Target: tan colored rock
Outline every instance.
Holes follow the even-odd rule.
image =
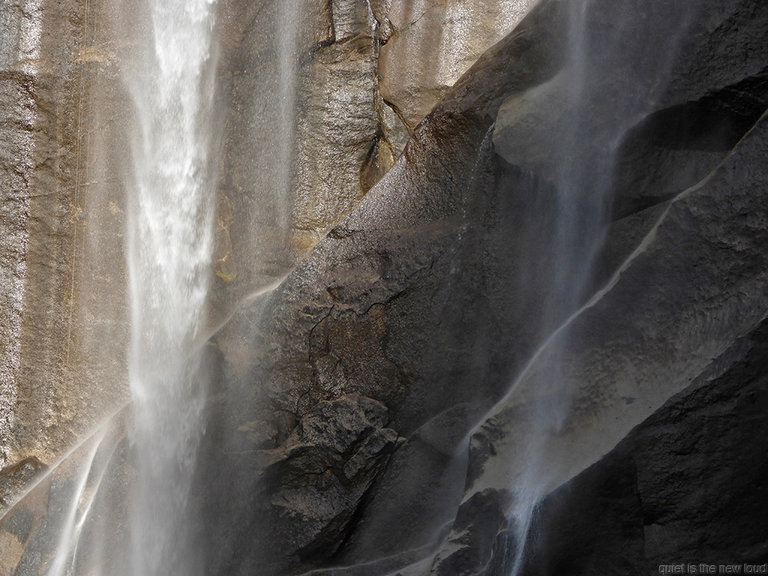
[[[373,36],[374,24],[365,2],[354,0],[337,0],[332,3],[335,35],[333,44],[319,48],[314,54],[300,85],[297,124],[297,166],[296,193],[293,209],[293,225],[300,230],[312,230],[324,233],[354,208],[367,189],[361,182],[360,175],[363,166],[374,148],[379,127],[374,95],[377,49]]]
[[[336,0],[326,3],[302,0],[300,10],[293,6],[267,10],[253,3],[232,0],[220,5],[219,20],[221,44],[220,69],[223,127],[218,206],[225,206],[232,217],[221,221],[217,235],[217,265],[213,298],[214,318],[225,318],[234,304],[278,280],[337,223],[354,208],[370,186],[392,163],[386,153],[387,145],[376,146],[382,132],[375,90],[378,46],[374,38],[377,24],[366,2],[359,0]],[[382,158],[370,156],[382,149]],[[377,166],[373,171],[367,168],[372,162]]]
[[[3,531],[0,535],[0,557],[4,558],[3,563],[8,567],[10,571],[4,571],[0,573],[10,576],[14,573],[23,555],[24,549],[23,543],[14,535]]]
[[[387,13],[388,21],[394,31],[381,49],[380,66],[380,88],[382,96],[412,129],[432,110],[445,93],[487,49],[511,32],[538,0],[484,0],[473,2],[458,0],[411,0],[400,2],[392,2]]]
[[[131,107],[121,83],[121,67],[128,66],[145,33],[141,17],[114,0],[83,1],[16,0],[2,5],[0,56],[3,125],[0,129],[1,184],[0,311],[0,464],[10,465],[32,455],[48,463],[125,399],[128,332],[122,233],[126,216],[124,191]],[[352,209],[399,157],[412,133],[393,97],[379,95],[397,79],[386,72],[402,57],[448,30],[450,38],[476,38],[451,46],[437,76],[441,86],[453,81],[489,42],[498,38],[517,19],[516,3],[486,1],[471,7],[455,3],[416,3],[417,22],[409,21],[408,3],[354,0],[304,1],[301,20],[247,1],[227,0],[219,6],[221,102],[226,109],[220,179],[215,308],[225,313],[223,302],[234,302],[278,279]],[[398,61],[404,72],[427,61],[427,52],[413,62]],[[440,96],[428,83],[416,92]],[[430,76],[411,75],[410,87]],[[410,115],[412,101],[399,102]],[[290,53],[282,61],[278,54],[287,47]]]
[[[0,46],[0,73],[3,77],[2,116],[11,120],[0,129],[0,195],[3,207],[0,219],[2,234],[0,273],[4,296],[0,308],[0,438],[0,465],[11,465],[31,455],[49,463],[71,445],[123,399],[125,338],[122,239],[120,233],[124,200],[115,175],[120,172],[121,143],[125,106],[119,104],[118,69],[111,29],[110,8],[100,2],[51,2],[43,1],[5,3],[0,10],[4,29]]]

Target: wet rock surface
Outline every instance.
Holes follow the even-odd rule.
[[[381,49],[380,86],[382,97],[388,106],[401,117],[405,125],[413,129],[439,102],[455,83],[475,62],[487,50],[510,33],[536,3],[529,0],[483,0],[469,4],[458,0],[439,2],[419,0],[408,0],[401,2],[377,2],[387,6],[388,10],[380,9],[384,16],[382,26],[386,35]]]
[[[114,86],[117,72],[111,49],[103,43],[111,31],[106,23],[96,29],[94,21],[105,16],[105,4],[74,2],[6,2],[0,8],[2,35],[0,53],[1,97],[0,158],[0,233],[0,281],[3,287],[0,309],[0,431],[0,462],[11,465],[31,456],[48,462],[64,452],[122,400],[122,378],[125,329],[121,298],[124,283],[120,237],[113,232],[120,222],[121,190],[104,171],[104,157],[119,156],[120,122],[126,115],[117,113],[119,96]],[[113,151],[101,153],[105,142],[116,145]],[[117,129],[104,131],[106,124]]]
[[[190,528],[206,558],[205,574],[504,575],[525,541],[524,574],[641,574],[664,562],[764,562],[765,461],[760,443],[765,400],[768,217],[764,203],[768,146],[766,71],[768,9],[759,0],[703,3],[697,13],[678,2],[599,1],[583,14],[589,36],[581,72],[569,62],[571,1],[543,0],[504,38],[523,3],[483,1],[474,12],[460,2],[303,2],[307,27],[293,29],[281,10],[234,0],[220,6],[222,140],[214,334],[206,349],[214,382],[190,506],[199,507],[204,522]],[[26,381],[49,381],[65,354],[61,304],[76,259],[67,244],[80,229],[79,203],[25,206],[34,189],[70,190],[72,152],[83,140],[73,123],[77,90],[66,84],[63,110],[40,133],[64,135],[41,149],[62,153],[41,161],[36,184],[12,147],[0,159],[12,187],[0,218],[9,240],[3,247],[3,395],[2,415],[12,414],[31,429],[2,446],[25,446],[43,428],[55,454],[90,421],[70,423],[91,396],[66,388],[53,394],[14,388],[18,263],[54,270],[46,279],[24,276],[55,327],[30,329],[26,347],[55,338],[51,361],[28,353]],[[587,292],[553,317],[541,318],[552,289],[557,213],[553,153],[574,115],[574,92],[588,101],[575,161],[612,166],[610,225]],[[0,566],[20,574],[40,574],[50,565],[60,518],[80,473],[67,465],[2,519]],[[0,135],[14,146],[30,133],[21,104],[35,106],[39,81],[74,80],[71,69],[30,77],[21,68],[3,71],[13,106]],[[526,540],[509,519],[520,497],[512,489],[532,446],[546,468],[533,529]],[[124,499],[130,473],[128,445],[118,440],[105,453],[104,489],[89,479],[100,510]],[[95,109],[115,76],[110,47],[82,40],[73,62],[98,75]],[[449,78],[431,78],[431,56],[410,57],[425,44],[438,48],[464,31],[473,44],[444,54]],[[119,198],[105,196],[90,219],[107,209],[116,227],[122,215]],[[108,513],[85,525],[85,542],[98,542]],[[119,282],[106,265],[91,273],[103,291]],[[287,60],[278,59],[281,37],[300,39]],[[24,245],[25,217],[51,233],[32,228],[30,245]],[[46,410],[68,415],[64,433],[57,426]],[[105,341],[105,321],[89,338]],[[295,173],[280,161],[295,152]],[[125,553],[115,553],[111,566],[126,565]],[[125,531],[127,509],[120,507],[116,517]],[[102,559],[83,557],[83,572]],[[280,130],[293,134],[284,150]],[[109,236],[95,232],[93,245]]]
[[[606,249],[598,261],[601,282],[611,281],[607,291],[570,323],[564,375],[574,381],[572,405],[561,433],[550,438],[547,425],[525,416],[527,408],[549,394],[543,380],[532,377],[495,410],[466,457],[470,431],[505,393],[543,336],[531,321],[541,307],[546,274],[552,187],[546,169],[514,154],[498,158],[500,126],[489,132],[498,110],[538,86],[558,86],[562,82],[564,2],[544,2],[527,17],[516,32],[485,54],[420,126],[402,156],[359,205],[272,294],[240,311],[217,337],[228,390],[254,390],[253,411],[269,434],[259,450],[283,452],[314,407],[351,393],[364,395],[388,406],[391,427],[402,440],[335,544],[322,537],[323,554],[297,544],[263,572],[279,572],[280,561],[305,566],[338,566],[328,573],[366,574],[398,566],[407,573],[474,574],[501,574],[519,544],[506,516],[515,499],[507,490],[519,445],[541,433],[545,458],[557,463],[548,481],[552,490],[611,450],[627,433],[698,376],[714,358],[760,322],[766,306],[762,267],[765,224],[760,198],[766,185],[757,166],[765,148],[761,70],[752,58],[740,67],[736,53],[724,72],[718,68],[726,56],[709,58],[710,66],[677,66],[680,71],[644,111],[651,118],[629,135],[623,148],[620,176],[649,164],[661,165],[635,200],[636,178],[622,181]],[[711,15],[688,25],[693,38],[697,25],[727,31],[756,39],[766,11],[751,2],[736,3],[723,13],[720,28]],[[686,63],[704,49],[683,38],[678,61]],[[584,149],[594,152],[610,140],[610,130],[598,130]],[[255,483],[269,494],[279,494],[282,473]],[[612,11],[595,11],[595,47]],[[682,129],[696,123],[690,117],[711,119],[700,132]],[[659,72],[651,62],[644,72],[651,87]],[[546,353],[531,373],[546,374]],[[673,116],[682,130],[662,131]],[[737,84],[746,87],[742,97],[731,97]],[[537,245],[537,263],[524,253]],[[414,552],[435,560],[414,563]],[[257,344],[249,345],[247,334],[258,334]],[[287,521],[275,513],[273,527]]]
[[[73,1],[69,2],[7,2],[2,6],[0,54],[3,98],[0,168],[3,172],[1,306],[3,462],[11,464],[31,454],[50,461],[124,399],[127,332],[123,238],[126,214],[125,184],[130,163],[128,154],[132,108],[122,83],[121,72],[132,67],[146,42],[147,26],[139,4]],[[221,126],[216,263],[211,323],[215,326],[230,314],[234,304],[277,281],[332,228],[393,165],[413,133],[380,95],[380,49],[392,35],[391,3],[354,0],[307,1],[297,10],[274,10],[265,3],[221,1],[218,12],[219,110],[225,112]],[[481,28],[499,38],[505,26],[492,22],[498,8],[490,7]],[[476,20],[461,18],[451,29],[459,36]],[[478,48],[463,57],[465,66],[482,51]]]
[[[612,211],[618,218],[663,201],[697,183],[718,164],[762,114],[768,101],[764,55],[765,14],[745,3],[665,6],[626,2],[609,6],[600,4],[579,14],[574,8],[568,16],[585,30],[564,30],[566,50],[573,52],[555,78],[509,97],[500,108],[494,130],[494,149],[509,162],[557,178],[559,151],[564,145],[572,151],[574,163],[587,163],[601,157],[613,157],[607,166],[613,190]],[[568,139],[577,131],[591,135],[575,146]],[[579,47],[586,34],[589,40]]]
[[[132,473],[129,462],[130,447],[125,435],[126,426],[125,413],[115,415],[110,426],[102,427],[71,449],[66,457],[48,467],[32,458],[0,472],[0,488],[4,490],[2,511],[0,515],[0,566],[5,573],[17,576],[38,576],[68,568],[74,573],[88,573],[99,568],[113,574],[128,574],[129,551],[125,544],[127,536],[127,505],[128,483]],[[61,554],[62,545],[76,541],[80,552],[75,559]]]
[[[45,471],[46,466],[35,457],[30,457],[12,466],[0,470],[0,509],[7,510],[23,493],[24,489],[32,483],[38,477],[41,472]]]
[[[230,0],[219,7],[221,106],[225,110],[220,171],[216,279],[213,303],[217,322],[231,313],[233,304],[282,278],[302,257],[355,208],[367,191],[387,173],[402,153],[416,125],[437,104],[442,95],[487,48],[505,36],[529,9],[531,2],[487,0],[471,8],[460,2],[445,3],[338,0],[323,2],[304,0],[297,6],[272,9],[265,4]],[[426,96],[388,94],[401,86]],[[432,88],[431,75],[438,69],[443,70],[437,86]],[[407,23],[413,13],[413,19],[427,18],[414,28]],[[418,111],[410,109],[418,101]]]
[[[714,362],[710,373],[698,379],[635,429],[605,457],[546,498],[537,515],[528,546],[529,556],[521,574],[557,574],[566,567],[572,574],[646,574],[657,571],[660,565],[682,564],[764,564],[768,559],[765,541],[768,494],[764,480],[767,464],[760,439],[768,426],[765,409],[768,398],[765,370],[768,336],[765,322]]]

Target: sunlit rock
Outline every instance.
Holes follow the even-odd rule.
[[[391,2],[386,13],[387,23],[393,30],[381,49],[380,86],[383,99],[400,115],[406,125],[412,129],[427,115],[449,89],[487,49],[510,33],[538,0],[484,0],[477,2],[450,1],[446,2],[432,2],[428,0],[407,0],[399,2]]]
[[[210,31],[219,68],[213,82],[220,144],[214,207],[209,306],[193,352],[210,384],[196,423],[184,417],[182,397],[166,411],[201,438],[194,469],[169,459],[143,466],[127,411],[104,427],[95,425],[124,400],[127,333],[123,236],[132,211],[124,190],[136,177],[127,149],[136,121],[120,80],[150,47],[145,5],[113,2],[10,2],[0,8],[4,124],[0,122],[1,348],[0,391],[0,495],[9,511],[0,518],[0,571],[18,574],[129,574],[132,556],[155,554],[172,572],[179,549],[197,554],[191,568],[207,575],[285,576],[312,573],[353,576],[633,574],[692,559],[714,562],[764,562],[765,460],[760,442],[765,426],[766,208],[766,5],[758,0],[688,3],[594,0],[442,2],[384,0],[277,3],[219,0]],[[124,545],[138,529],[136,479],[163,469],[154,498],[179,494],[188,516],[136,549]],[[161,417],[155,430],[159,446],[178,437]],[[167,555],[150,550],[155,542],[182,542]],[[164,315],[180,292],[163,298],[156,315]]]

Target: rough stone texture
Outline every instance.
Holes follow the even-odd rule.
[[[559,574],[566,566],[570,574],[656,574],[660,564],[763,564],[768,561],[766,542],[768,502],[765,480],[768,465],[762,441],[767,430],[768,384],[765,373],[768,333],[764,322],[753,333],[742,339],[713,363],[710,374],[698,379],[630,433],[612,452],[543,500],[531,537],[528,543],[529,556],[521,575]]]
[[[0,308],[0,403],[0,432],[4,438],[10,438],[17,397],[17,381],[20,359],[21,322],[24,278],[26,273],[27,225],[30,192],[27,180],[32,151],[31,132],[35,108],[29,89],[31,82],[30,74],[20,63],[31,56],[34,48],[28,45],[35,39],[27,39],[38,15],[25,15],[18,4],[3,5],[0,20],[4,41],[0,50],[0,62],[3,78],[0,84],[3,122],[0,126],[0,137],[3,143],[0,159],[2,206],[0,214],[0,230],[3,240],[0,259],[0,279],[2,290],[2,304]],[[10,447],[7,442],[3,442],[0,466],[8,460]]]
[[[0,65],[3,77],[2,120],[0,148],[3,241],[1,275],[3,285],[2,362],[0,392],[2,443],[0,462],[12,464],[31,456],[50,462],[85,433],[119,401],[122,393],[121,362],[124,346],[120,326],[119,301],[122,290],[121,241],[113,234],[120,189],[109,183],[99,147],[119,140],[119,130],[111,139],[103,136],[104,118],[93,101],[109,104],[116,71],[101,34],[105,27],[94,24],[103,16],[99,2],[4,2],[0,10],[3,32]]]
[[[376,107],[376,76],[378,45],[374,39],[375,21],[371,18],[366,2],[360,0],[302,1],[299,6],[286,4],[275,7],[263,2],[230,1],[219,6],[221,103],[225,118],[220,173],[216,281],[213,304],[218,321],[229,314],[234,304],[278,280],[341,219],[348,214],[370,186],[391,164],[379,146],[380,122]]]
[[[0,501],[0,505],[4,509],[9,508],[15,498],[29,485],[36,479],[40,472],[45,470],[46,466],[35,457],[30,457],[14,465],[0,470]]]
[[[215,378],[191,505],[200,507],[203,523],[191,528],[206,558],[205,574],[445,575],[508,574],[523,537],[509,517],[535,499],[544,498],[527,543],[526,573],[644,573],[682,553],[717,562],[764,562],[764,521],[742,511],[766,505],[759,431],[764,427],[766,286],[768,121],[765,115],[766,4],[757,0],[700,3],[698,13],[682,3],[599,0],[582,14],[590,42],[581,46],[572,36],[575,0],[543,0],[505,38],[488,49],[449,91],[423,80],[424,94],[441,103],[422,121],[400,124],[404,109],[384,103],[385,68],[376,69],[376,54],[423,38],[432,38],[453,12],[474,23],[469,3],[306,2],[308,30],[291,30],[280,7],[231,0],[220,5],[222,108],[227,110],[219,195],[218,329],[207,348]],[[583,116],[575,160],[614,159],[612,221],[587,294],[542,324],[546,300],[570,289],[550,282],[556,264],[557,198],[550,143],[568,131],[575,114]],[[44,573],[78,476],[106,511],[112,501],[124,503],[130,472],[128,446],[118,438],[85,468],[104,473],[103,491],[72,460],[3,518],[0,547],[18,574]],[[104,560],[92,550],[120,550],[97,545],[114,515],[103,514],[86,523],[81,573]],[[314,181],[303,209],[290,213],[281,207],[279,194],[307,180]],[[280,37],[301,39],[287,61],[278,58]],[[577,111],[570,96],[585,71],[584,109]],[[278,158],[298,149],[297,182]],[[277,94],[299,101],[297,118],[286,117]],[[107,544],[120,542],[126,511],[121,507]],[[257,292],[285,274],[301,252],[307,255],[273,291]],[[580,45],[585,70],[574,69],[566,54]],[[126,560],[117,552],[107,563],[117,575]],[[296,129],[288,144],[270,131]],[[692,489],[693,479],[706,476],[705,489]],[[86,51],[94,63],[107,52]],[[256,252],[270,256],[253,268]],[[496,3],[473,3],[492,12]]]
[[[334,0],[330,3],[333,37],[324,45],[318,46],[312,55],[306,75],[301,79],[297,120],[298,151],[296,177],[296,192],[293,209],[294,226],[306,233],[315,232],[317,239],[351,211],[376,178],[363,182],[361,178],[368,157],[378,158],[380,154],[377,144],[381,131],[375,105],[378,46],[374,38],[375,26],[366,2],[355,0]],[[380,172],[389,168],[385,163]]]
[[[391,2],[358,0],[302,1],[299,7],[229,0],[219,7],[222,88],[221,101],[226,112],[220,173],[218,245],[214,307],[217,320],[228,316],[233,304],[279,279],[335,225],[351,212],[366,192],[390,169],[413,134],[414,118],[405,121],[401,108],[410,114],[417,99],[389,95],[395,86],[403,85],[400,73],[408,75],[408,90],[424,91],[426,98],[419,97],[418,121],[433,108],[442,93],[492,44],[503,37],[522,17],[532,2],[490,0],[471,6],[460,3]],[[405,25],[410,13],[429,15],[416,28]],[[433,88],[431,75],[411,70],[433,71],[439,61],[439,88]],[[444,34],[444,44],[434,43],[434,35]],[[419,42],[433,47],[430,51],[417,50]]]
[[[208,571],[281,573],[291,566],[362,562],[394,553],[393,566],[412,560],[410,549],[434,546],[437,533],[447,527],[461,497],[464,476],[460,442],[478,416],[505,390],[509,366],[526,354],[524,332],[513,319],[517,294],[504,289],[516,248],[509,238],[535,207],[510,201],[509,188],[528,182],[524,173],[498,165],[491,152],[489,128],[494,108],[501,102],[507,84],[499,81],[497,92],[487,93],[487,77],[479,74],[474,89],[486,91],[478,112],[437,113],[426,123],[395,165],[359,206],[276,291],[255,301],[236,314],[215,340],[222,356],[222,383],[208,428],[211,432],[201,486],[214,477],[239,478],[208,495],[206,529],[235,541],[230,550],[218,548],[219,560]],[[281,476],[263,476],[265,460],[278,471],[269,454],[285,455],[290,436],[319,403],[331,402],[350,394],[362,394],[389,407],[393,414],[387,427],[410,439],[398,450],[388,473],[360,501],[349,527],[336,533],[336,541],[304,542],[307,535],[272,539],[294,524],[289,515],[281,516],[271,495],[280,491]],[[510,40],[502,57],[519,56],[520,66],[511,76],[529,82],[540,81],[552,73],[553,63],[545,50],[532,49],[524,33]],[[266,535],[251,557],[238,542],[252,541],[254,532]],[[339,478],[330,476],[324,488],[328,494],[348,490]],[[339,550],[334,556],[306,554],[321,542],[325,551]],[[391,504],[395,493],[401,503],[382,515],[370,511]],[[331,528],[323,513],[306,523]],[[238,494],[228,505],[216,496]],[[216,451],[220,445],[233,446],[228,455]],[[501,170],[500,182],[494,182],[495,171]],[[427,485],[433,498],[423,498]],[[259,520],[269,517],[268,529]]]
[[[487,49],[511,32],[535,4],[535,0],[482,0],[478,2],[421,0],[407,0],[398,2],[378,2],[383,7],[378,10],[385,16],[381,20],[386,31],[385,40],[381,49],[380,76],[380,88],[383,99],[398,115],[406,126],[412,129],[429,113],[454,84]]]
[[[218,461],[216,469],[250,469],[256,478],[268,454],[284,454],[292,436],[318,405],[352,393],[366,396],[389,407],[391,427],[403,440],[360,504],[353,521],[331,540],[319,539],[326,553],[318,554],[303,540],[282,548],[262,570],[266,574],[330,565],[329,574],[377,574],[400,568],[407,573],[467,574],[504,573],[513,557],[518,535],[506,525],[518,497],[508,489],[523,470],[524,448],[537,449],[549,467],[535,494],[544,495],[605,454],[631,429],[706,370],[711,361],[762,320],[766,310],[764,251],[767,218],[761,202],[766,183],[759,158],[765,156],[765,121],[752,128],[763,112],[759,58],[708,56],[709,67],[686,64],[714,46],[764,39],[765,9],[755,2],[735,2],[721,12],[691,19],[670,66],[675,72],[665,87],[654,84],[660,73],[655,59],[632,68],[655,96],[615,132],[610,120],[648,96],[641,90],[607,112],[606,128],[596,131],[582,149],[595,154],[637,123],[657,128],[631,130],[622,157],[637,173],[660,158],[661,169],[639,195],[652,199],[654,186],[663,187],[665,203],[633,200],[634,184],[622,183],[620,200],[592,290],[597,296],[544,348],[510,396],[504,394],[542,340],[542,332],[531,327],[543,304],[544,276],[551,250],[553,185],[545,168],[518,156],[494,157],[490,129],[500,107],[544,84],[560,89],[568,47],[568,2],[542,2],[509,37],[488,51],[421,124],[402,156],[359,205],[273,293],[244,307],[216,338],[224,372],[222,397],[254,398],[225,412],[234,420],[220,428],[239,447],[251,446],[262,456]],[[732,134],[724,134],[719,120],[672,139],[654,122],[659,109],[688,123],[685,103],[712,97],[724,109],[734,86],[747,86],[743,107],[728,119]],[[610,43],[612,18],[641,4],[603,5],[587,14],[594,51]],[[661,38],[689,14],[664,4],[653,4]],[[276,475],[255,479],[251,491],[276,495],[287,473],[268,460]],[[637,55],[649,37],[639,23],[622,54]],[[468,434],[498,399],[502,399],[473,441],[466,465]],[[276,534],[293,521],[276,512],[269,516]],[[700,30],[720,29],[723,39],[712,44]],[[329,496],[345,485],[337,478],[322,488]],[[706,142],[719,156],[699,153]],[[331,524],[320,515],[312,519],[330,529]],[[257,521],[242,533],[260,533]],[[542,124],[540,138],[553,134]]]
[[[424,323],[437,328],[441,314],[425,304],[451,272],[450,245],[455,238],[455,222],[443,223],[422,213],[423,229],[393,227],[388,233],[338,230],[272,295],[248,306],[248,312],[239,312],[215,340],[222,353],[226,386],[221,393],[221,406],[208,429],[220,429],[219,435],[210,435],[211,451],[223,444],[237,447],[227,458],[214,458],[209,474],[216,475],[222,470],[237,470],[237,478],[256,478],[245,491],[262,496],[245,500],[259,511],[268,503],[267,511],[249,512],[248,507],[233,510],[213,497],[206,526],[215,533],[232,532],[232,517],[252,517],[253,528],[243,521],[233,523],[243,539],[251,538],[251,530],[270,533],[261,543],[267,549],[249,559],[239,546],[235,547],[243,574],[249,565],[265,573],[280,573],[303,558],[310,564],[329,561],[327,554],[339,548],[348,529],[334,531],[327,512],[307,509],[302,524],[295,524],[290,515],[282,517],[273,497],[287,481],[287,459],[294,429],[302,429],[320,404],[360,393],[401,413],[386,426],[399,434],[409,433],[453,401],[460,375],[453,375],[445,388],[430,390],[428,371],[434,370],[443,345],[449,345],[464,359],[472,355],[471,334],[452,342],[456,335],[450,333],[432,343],[406,337]],[[466,141],[482,138],[482,126],[459,120],[440,135]],[[324,477],[323,491],[329,497],[337,491],[351,499],[356,493],[340,476]],[[429,443],[439,470],[449,461],[437,431]],[[321,501],[312,482],[296,488],[293,499]],[[435,140],[427,134],[419,158],[431,158]],[[274,473],[262,480],[257,477],[265,457]],[[436,163],[425,175],[411,174],[422,183],[443,165]],[[222,570],[234,570],[231,559],[224,559]],[[261,553],[265,551],[278,557],[267,563]],[[409,296],[409,288],[416,283],[424,288]],[[466,414],[455,418],[458,426],[465,424]],[[357,500],[353,521],[358,521],[360,507]],[[291,539],[270,536],[292,532]],[[322,544],[322,554],[307,554]],[[457,181],[462,179],[459,161],[457,156]],[[429,513],[422,520],[430,524],[435,518]],[[430,275],[431,266],[439,267],[440,274]],[[315,533],[323,534],[323,538],[306,541]],[[272,457],[280,457],[283,464],[272,463]],[[302,526],[316,526],[308,534]],[[231,494],[231,488],[214,493]],[[419,450],[413,450],[412,457],[419,458]],[[260,449],[262,456],[249,456]],[[330,543],[325,534],[334,534]],[[451,130],[458,125],[467,130]]]
[[[113,418],[111,425],[100,427],[48,469],[42,469],[39,462],[27,461],[0,475],[0,483],[23,481],[23,497],[12,502],[13,507],[0,517],[0,547],[5,553],[0,559],[0,570],[5,574],[16,576],[40,576],[72,567],[72,573],[83,574],[99,570],[118,575],[129,574],[129,548],[125,544],[127,540],[127,484],[131,474],[128,443],[125,438],[125,419],[120,416]],[[75,545],[79,554],[75,561],[65,553]]]

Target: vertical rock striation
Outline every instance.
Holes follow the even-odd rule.
[[[96,168],[93,130],[100,125],[90,97],[96,77],[109,76],[110,53],[96,44],[99,33],[94,23],[100,5],[74,2],[56,3],[40,2],[5,2],[2,7],[3,39],[2,47],[3,101],[2,151],[3,237],[2,273],[4,290],[2,363],[3,462],[9,464],[31,455],[49,462],[62,453],[120,400],[120,386],[112,386],[104,379],[108,372],[115,381],[120,380],[120,342],[112,349],[92,333],[107,330],[119,341],[114,315],[104,319],[97,316],[120,285],[120,267],[104,272],[104,262],[120,251],[120,241],[108,241],[98,247],[102,256],[97,257],[91,238],[105,230],[111,217],[105,206],[97,210],[92,199],[106,188]],[[115,359],[90,354],[107,348]],[[111,283],[97,282],[104,273],[113,275]]]

